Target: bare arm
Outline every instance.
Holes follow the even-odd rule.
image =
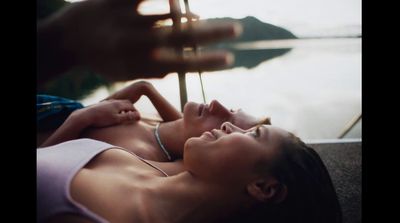
[[[132,121],[137,120],[140,118],[138,113],[129,101],[125,100],[110,100],[106,101],[74,111],[54,133],[39,147],[45,147],[57,144],[62,142],[79,138],[81,133],[88,127],[104,127],[121,123],[127,121]]]
[[[45,147],[50,146],[66,141],[74,139],[77,139],[83,130],[90,126],[90,120],[85,117],[81,116],[79,110],[73,112],[57,130],[39,147]]]
[[[171,104],[155,89],[153,85],[149,84],[148,87],[148,91],[146,95],[150,100],[157,110],[160,115],[164,121],[173,121],[182,118],[182,113],[178,110]]]
[[[182,114],[159,93],[154,87],[151,83],[144,81],[140,81],[134,83],[127,87],[117,92],[106,98],[107,99],[125,99],[129,100],[134,103],[143,95],[147,96],[163,120],[164,121],[173,121],[182,118]]]

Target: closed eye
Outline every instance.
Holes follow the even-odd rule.
[[[238,109],[230,109],[230,112],[234,112],[232,113],[238,112],[243,110],[240,108]]]
[[[250,133],[254,138],[258,138],[260,135],[260,126],[257,126],[255,130]]]

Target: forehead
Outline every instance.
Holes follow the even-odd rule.
[[[239,127],[244,128],[242,129],[247,129],[251,128],[255,126],[259,123],[261,119],[258,118],[251,115],[247,113],[242,110],[238,110],[231,115],[231,122]]]
[[[237,109],[239,110],[234,111],[234,115],[238,116],[249,117],[253,117],[253,116],[246,112],[242,109]]]
[[[267,142],[268,144],[272,144],[276,145],[280,143],[282,141],[289,137],[289,132],[281,128],[275,126],[267,125],[263,124],[265,125],[256,126],[251,129],[252,130],[254,130],[259,127],[260,133],[260,140],[263,142]]]
[[[289,132],[279,127],[267,124],[262,124],[255,126],[250,129],[250,130],[254,130],[258,127],[260,127],[260,130],[263,131],[274,134],[283,135],[281,136],[289,135]]]

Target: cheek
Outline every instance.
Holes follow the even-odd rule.
[[[209,177],[219,181],[229,183],[238,183],[240,182],[249,175],[251,169],[248,160],[245,155],[237,156],[230,153],[224,153],[226,154],[221,154],[220,159],[215,159],[211,162],[207,163],[207,165],[203,165],[204,171],[207,171],[211,176]]]
[[[239,127],[245,130],[249,129],[257,125],[258,123],[256,119],[254,118],[239,118],[235,120],[234,124]]]
[[[203,132],[212,130],[213,129],[219,129],[219,128],[222,123],[217,119],[208,119],[210,120],[206,120],[200,123],[199,122],[198,128],[199,132],[203,133]]]
[[[186,142],[184,146],[183,161],[185,168],[189,171],[196,174],[197,175],[205,175],[204,171],[204,165],[208,165],[206,163],[212,162],[211,158],[212,159],[211,153],[209,148],[203,146],[208,143],[206,143],[198,138],[191,138],[186,141]]]
[[[226,144],[220,145],[222,146],[218,148],[209,152],[210,158],[214,160],[205,166],[208,168],[212,168],[214,173],[217,177],[221,177],[232,180],[247,176],[249,172],[252,169],[253,161],[256,158],[253,152],[253,148],[250,148],[248,144],[244,143],[242,138],[238,138],[233,140]]]
[[[263,156],[263,154],[260,150],[258,144],[254,142],[250,138],[241,136],[236,138],[230,142],[230,146],[225,149],[223,154],[221,154],[223,161],[230,164],[230,166],[224,168],[232,169],[231,170],[239,173],[243,173],[245,175],[249,173],[253,170],[254,163],[258,160],[260,156]]]
[[[191,138],[185,143],[184,160],[184,164],[186,169],[195,174],[202,177],[216,182],[235,183],[240,182],[249,175],[252,168],[252,161],[254,158],[254,154],[246,152],[251,148],[247,148],[246,145],[242,145],[242,140],[234,140],[229,142],[225,141],[216,143],[214,142],[207,142],[200,140],[197,138]]]
[[[201,119],[196,119],[198,120],[192,119],[192,120],[185,123],[186,127],[186,134],[187,138],[193,137],[197,137],[204,133],[206,131],[210,131],[213,129],[219,129],[221,125],[223,122],[223,120],[216,117],[207,117],[209,118]]]
[[[232,146],[226,148],[221,152],[220,156],[224,162],[221,162],[221,165],[223,165],[225,161],[226,163],[230,164],[230,168],[240,169],[243,168],[251,156],[251,153],[248,151],[251,149],[247,148],[247,145],[241,145],[241,142],[237,142],[237,144],[231,145]]]
[[[202,121],[200,125],[203,131],[208,131],[214,129],[220,129],[221,124],[228,120],[228,118],[216,116],[210,116],[202,120]]]

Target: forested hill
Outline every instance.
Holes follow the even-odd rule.
[[[248,16],[241,19],[228,18],[230,17],[211,19],[207,19],[207,21],[219,21],[236,22],[240,22],[243,28],[243,32],[241,36],[230,42],[241,42],[256,41],[263,40],[286,39],[297,39],[297,37],[291,32],[283,28],[267,23],[265,23],[252,16]]]

